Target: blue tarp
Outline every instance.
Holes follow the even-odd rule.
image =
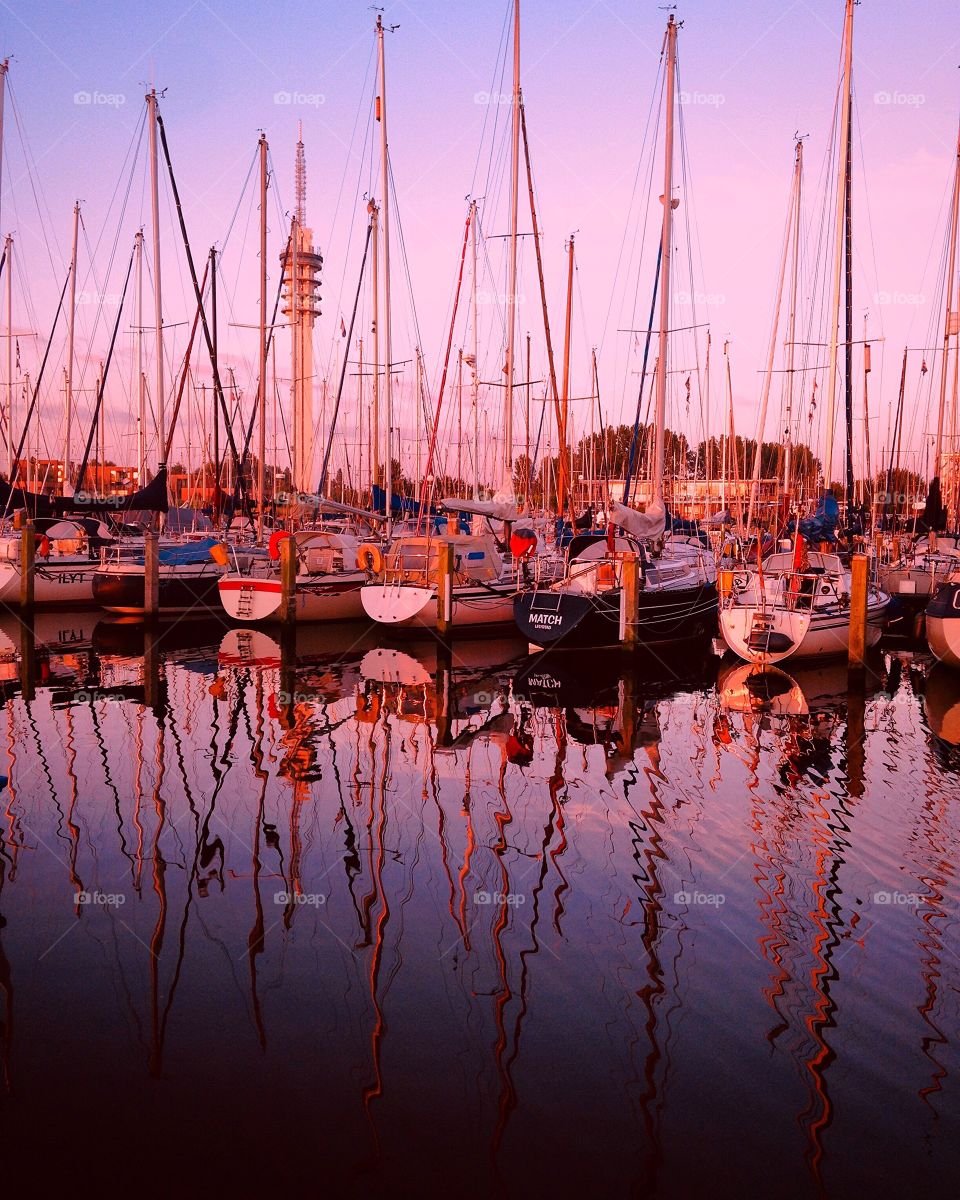
[[[211,548],[219,543],[217,538],[208,538],[161,549],[158,556],[160,564],[170,566],[203,564],[211,561],[210,552]],[[145,559],[141,556],[135,560],[139,564],[143,564]]]
[[[799,523],[799,531],[808,542],[819,542],[823,541],[832,542],[836,541],[836,529],[839,522],[839,508],[836,498],[830,493],[824,493],[819,500],[817,508],[813,516],[801,519]]]

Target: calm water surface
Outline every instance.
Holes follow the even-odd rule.
[[[706,656],[695,664],[556,654],[531,659],[518,641],[396,643],[391,649],[357,628],[301,630],[294,648],[265,635],[184,621],[159,636],[81,615],[38,615],[31,636],[12,615],[0,619],[0,803],[0,1100],[7,1172],[40,1183],[52,1168],[68,1186],[168,1195],[297,1188],[298,1193],[663,1196],[927,1196],[952,1192],[960,1180],[958,857],[960,853],[960,677],[903,653],[885,654],[860,694],[848,695],[842,667],[805,667],[758,682],[743,668]]]

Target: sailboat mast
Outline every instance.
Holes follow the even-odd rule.
[[[852,96],[848,93],[847,100],[848,111],[844,184],[845,195],[844,232],[845,254],[845,373],[844,378],[846,434],[846,510],[848,527],[852,522],[852,510],[854,502],[853,435],[853,275],[852,252],[852,205],[851,201],[852,169]]]
[[[136,321],[137,333],[136,345],[137,349],[137,482],[138,488],[144,486],[146,465],[145,458],[145,401],[143,343],[143,233],[142,229],[135,234],[136,262],[137,311]]]
[[[799,159],[796,155],[792,182],[790,204],[778,277],[778,282],[773,321],[768,348],[768,353],[762,390],[748,508],[747,533],[753,524],[762,464],[762,450],[768,405],[774,367],[783,291],[790,246],[794,212],[799,184]]]
[[[71,432],[73,409],[73,394],[75,354],[76,282],[79,219],[80,207],[77,200],[73,212],[72,250],[71,254],[69,316],[66,374],[65,416],[65,432],[63,466],[63,487],[65,495],[71,483]]]
[[[514,0],[512,126],[510,247],[508,292],[506,300],[507,341],[505,371],[504,438],[503,472],[505,484],[512,485],[513,462],[513,394],[516,318],[516,302],[518,255],[519,169],[520,131],[520,0]]]
[[[846,8],[843,45],[844,49],[842,84],[840,96],[840,120],[838,181],[836,197],[835,226],[835,249],[833,267],[833,291],[830,315],[829,368],[828,374],[826,432],[826,447],[823,467],[825,488],[829,488],[832,478],[836,403],[839,334],[839,319],[841,295],[845,217],[847,190],[846,183],[848,176],[848,135],[851,111],[853,18],[855,0],[846,0]]]
[[[952,198],[950,237],[946,283],[944,335],[941,365],[938,417],[933,474],[938,477],[942,476],[943,429],[946,400],[949,359],[950,339],[953,332],[952,313],[957,262],[958,218],[960,214],[960,133],[958,139]]]
[[[164,368],[160,247],[159,179],[157,151],[157,92],[153,88],[147,97],[149,116],[150,181],[151,193],[155,322],[156,378],[156,394],[154,400],[157,416],[158,455],[163,455],[165,442]],[[165,465],[158,460],[158,467]]]
[[[373,485],[380,486],[381,480],[380,438],[381,434],[379,372],[380,357],[379,352],[379,210],[374,200],[369,200],[368,207],[371,224],[371,289],[372,311],[371,329],[372,339],[372,400],[371,429],[371,500],[373,495]]]
[[[5,239],[6,273],[6,339],[7,361],[7,391],[6,404],[8,477],[11,483],[15,482],[12,477],[14,457],[13,440],[13,395],[14,391],[13,368],[12,298],[13,252],[13,237],[9,233]]]
[[[574,270],[574,235],[571,233],[568,243],[568,270],[566,299],[561,406],[561,417],[558,432],[560,462],[566,465],[569,421],[569,388],[572,312],[572,301]],[[563,516],[567,499],[564,493],[564,479],[566,471],[560,470],[558,480],[558,515]]]
[[[391,522],[393,490],[392,465],[392,437],[393,415],[392,380],[392,332],[391,309],[389,214],[389,165],[384,40],[384,31],[381,18],[378,13],[377,20],[378,57],[380,81],[378,112],[381,128],[381,165],[383,232],[384,318],[385,391],[387,447],[385,470],[386,515],[389,532]]]
[[[667,356],[670,309],[670,293],[672,254],[672,217],[674,205],[672,195],[677,25],[671,12],[668,19],[666,35],[667,50],[664,160],[664,188],[661,200],[663,207],[661,248],[662,269],[656,398],[654,456],[652,467],[653,493],[655,502],[662,504],[664,496],[663,480],[664,464],[666,395],[668,364]]]
[[[258,451],[258,480],[257,484],[258,512],[257,541],[262,546],[264,529],[265,489],[267,345],[266,341],[267,277],[267,145],[265,134],[261,134],[259,141],[260,191],[260,305],[259,338],[258,417],[259,430]]]
[[[9,59],[4,59],[0,64],[0,198],[2,195],[3,140],[4,124],[4,107],[6,84],[6,79],[9,67]]]
[[[478,401],[479,386],[478,341],[478,297],[476,223],[477,224],[477,203],[474,199],[471,203],[470,222],[472,269],[472,396],[473,422],[473,449],[474,481],[473,494],[475,501],[480,499],[479,470],[479,424]]]
[[[789,508],[792,489],[792,449],[795,349],[800,246],[800,222],[802,191],[803,157],[803,140],[798,137],[796,145],[794,209],[793,216],[791,276],[790,284],[791,296],[787,335],[787,383],[785,443],[783,490]]]

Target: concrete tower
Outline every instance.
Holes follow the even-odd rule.
[[[313,492],[317,484],[313,476],[313,408],[314,376],[312,346],[313,327],[320,312],[320,276],[323,258],[312,242],[312,230],[306,226],[306,167],[301,123],[298,132],[295,172],[296,208],[292,219],[289,246],[281,255],[283,275],[283,312],[290,324],[292,361],[291,379],[293,486],[296,491]]]

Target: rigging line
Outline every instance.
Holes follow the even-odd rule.
[[[122,317],[124,302],[136,253],[135,245],[131,252],[114,328],[100,380],[96,402],[86,445],[77,478],[75,492],[81,492],[91,449],[97,430],[97,425],[107,380]]]
[[[219,402],[225,425],[225,431],[233,457],[235,469],[234,486],[235,494],[239,491],[243,508],[250,512],[250,502],[227,406],[223,394],[218,364],[204,308],[186,228],[185,219],[173,170],[164,124],[160,113],[156,110],[156,119],[175,203],[189,268],[197,303],[200,309],[205,339],[212,368],[215,393],[215,402]]]
[[[44,243],[52,271],[56,274],[57,268],[54,262],[47,233],[48,224],[53,230],[53,238],[62,268],[64,256],[61,248],[56,240],[55,225],[48,205],[45,220],[37,188],[36,174],[37,168],[36,161],[28,145],[13,87],[8,75],[6,82],[6,89],[19,137],[27,174],[39,218]]]
[[[276,321],[283,288],[283,271],[280,276],[276,293],[273,311],[267,332],[265,362],[269,360],[276,325]],[[243,447],[243,461],[247,460],[256,417],[258,413],[258,405],[254,404],[252,409]],[[292,240],[292,231],[286,243],[283,257],[285,262],[290,252]],[[259,374],[257,380],[257,394],[259,394]]]
[[[661,104],[665,82],[663,49],[661,55],[656,79],[650,97],[633,184],[622,233],[615,272],[604,322],[598,353],[602,353],[609,330],[613,307],[622,273],[623,287],[621,294],[621,306],[626,300],[626,291],[637,242],[638,227],[634,226],[634,235],[626,265],[624,259],[631,219],[635,206],[647,149],[647,142],[652,133],[653,140],[649,149],[649,164],[646,175],[646,193],[648,197],[640,235],[641,260],[637,265],[636,281],[632,311],[635,313],[639,295],[639,280],[642,264],[642,248],[646,243],[646,234],[650,209],[649,201],[659,135],[659,120],[653,120]]]
[[[16,476],[27,435],[30,420],[36,407],[40,387],[48,359],[53,339],[62,309],[65,296],[70,277],[70,272],[68,269],[61,293],[50,334],[45,350],[36,382],[34,386],[32,399],[24,423],[24,428],[10,469],[11,483]]]
[[[475,193],[477,179],[491,108],[494,116],[484,193],[487,194],[489,185],[501,105],[497,103],[489,104],[489,98],[501,96],[507,60],[508,31],[511,26],[513,0],[508,0],[505,9],[505,14],[491,80],[491,90],[488,94],[488,103],[484,114],[471,183],[471,194]]]
[[[330,456],[341,400],[348,361],[348,355],[345,351],[343,359],[337,393],[331,419],[319,485],[318,494],[322,497],[326,481]],[[356,292],[346,341],[348,346],[351,342],[360,298],[364,280],[364,276],[373,225],[372,220],[367,224],[367,232]]]

